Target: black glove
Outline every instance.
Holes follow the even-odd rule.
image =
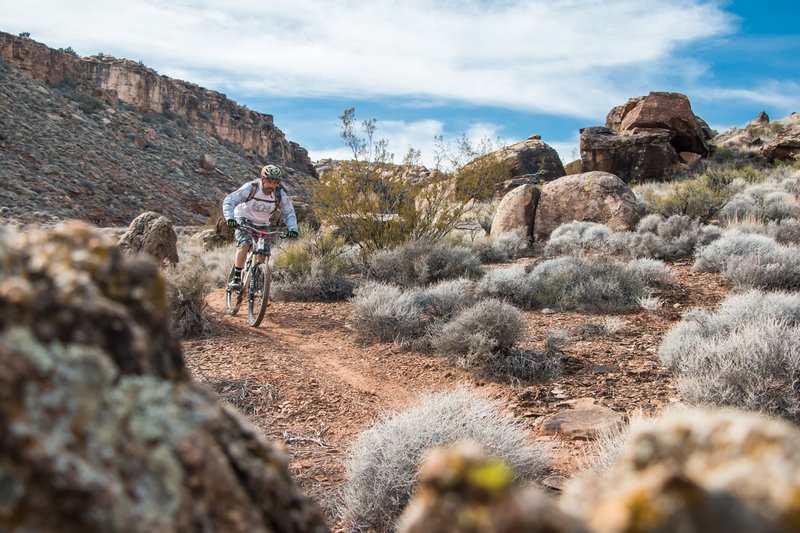
[[[233,219],[227,219],[226,223],[229,228],[235,228],[236,224],[236,221]]]
[[[293,239],[298,237],[298,232],[295,230],[289,230],[287,234],[287,236],[289,239]]]

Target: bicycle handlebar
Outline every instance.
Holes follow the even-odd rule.
[[[266,231],[258,229],[253,226],[248,224],[244,224],[236,223],[235,227],[240,228],[248,232],[255,237],[267,239],[280,238],[284,238],[287,236],[287,232],[277,231]]]

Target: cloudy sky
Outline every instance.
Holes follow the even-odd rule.
[[[339,114],[353,106],[359,119],[377,119],[379,136],[389,140],[389,147],[399,160],[411,146],[422,150],[424,161],[431,162],[434,137],[488,139],[510,144],[536,134],[558,151],[565,163],[578,158],[578,128],[604,124],[609,109],[653,90],[686,93],[696,114],[720,131],[749,122],[764,109],[774,120],[800,110],[800,2],[697,0],[371,0],[294,0],[288,3],[269,0],[108,0],[104,1],[0,0],[0,30],[14,34],[30,32],[31,38],[55,48],[71,47],[83,57],[101,52],[138,61],[164,75],[189,81],[222,93],[256,111],[270,114],[287,138],[308,149],[312,159],[349,156],[339,136]]]

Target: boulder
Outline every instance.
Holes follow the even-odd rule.
[[[645,132],[616,132],[606,127],[590,127],[581,129],[580,147],[581,153],[581,167],[584,172],[597,171],[614,174],[627,183],[650,179],[662,180],[673,172],[680,158],[671,143],[669,130],[652,130]]]
[[[212,154],[204,153],[201,157],[199,163],[201,168],[206,171],[210,171],[215,169],[216,165],[216,159]]]
[[[267,441],[239,412],[216,403],[214,394],[190,379],[177,338],[171,333],[164,279],[151,261],[124,255],[109,236],[85,224],[72,221],[47,230],[35,229],[19,235],[0,229],[0,436],[0,476],[3,488],[0,523],[17,531],[162,531],[299,532],[326,531],[319,508],[299,491],[290,476],[285,448]]]
[[[526,228],[526,233],[532,240],[533,236],[534,216],[541,191],[535,185],[521,185],[504,196],[498,206],[491,226],[491,237],[496,238],[521,227]]]
[[[169,219],[154,212],[145,212],[132,221],[128,229],[120,238],[118,244],[122,249],[129,253],[141,253],[149,255],[161,263],[177,264],[179,260],[177,249],[177,235]]]
[[[790,125],[778,133],[776,137],[764,148],[764,155],[770,162],[779,161],[790,161],[800,159],[800,124],[795,123]]]
[[[800,474],[800,430],[788,422],[767,418],[751,412],[733,410],[691,409],[669,409],[662,418],[632,427],[615,463],[601,474],[586,474],[568,484],[560,500],[563,509],[583,519],[591,531],[598,533],[614,533],[626,531],[708,533],[782,532],[797,531],[800,514]]]
[[[659,92],[652,92],[647,96],[630,99],[626,104],[613,108],[607,116],[606,126],[616,132],[657,129],[670,131],[670,142],[677,152],[690,152],[699,154],[706,157],[709,153],[710,128],[692,112],[689,100],[685,95],[679,93]]]
[[[587,531],[580,522],[565,513],[540,490],[533,488],[521,489],[514,483],[512,471],[498,458],[489,456],[475,442],[465,441],[452,447],[434,450],[422,464],[419,475],[419,490],[401,516],[397,531],[403,533],[451,532],[490,533],[545,532],[558,533],[583,533]]]
[[[611,174],[603,172],[587,172],[561,178],[543,185],[540,198],[536,208],[534,224],[534,237],[536,241],[546,241],[552,231],[562,224],[574,221],[583,221],[600,223],[615,228],[633,229],[641,216],[637,209],[636,200],[630,188],[619,178]]]
[[[531,135],[528,139],[504,148],[496,152],[497,157],[506,162],[509,167],[509,179],[521,177],[530,177],[542,182],[550,181],[566,175],[563,165],[555,149],[544,143],[539,135]]]

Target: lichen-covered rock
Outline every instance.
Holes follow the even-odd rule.
[[[132,221],[127,231],[121,236],[118,244],[123,250],[133,253],[143,253],[149,255],[162,263],[177,264],[179,260],[177,249],[177,235],[169,219],[154,212],[145,212]]]
[[[0,495],[0,531],[192,532],[197,531],[326,531],[319,509],[299,492],[289,476],[285,451],[268,442],[240,414],[215,402],[213,394],[191,381],[183,364],[180,346],[169,330],[164,281],[151,261],[124,256],[111,238],[83,223],[72,222],[50,229],[36,229],[21,233],[0,229]]]
[[[629,187],[619,177],[603,172],[586,172],[580,174],[563,177],[543,185],[540,198],[536,208],[533,233],[536,241],[546,241],[549,237],[550,233],[562,224],[577,221],[594,222],[607,225],[613,228],[632,229],[638,221],[640,216],[636,204],[636,199]]]
[[[520,532],[581,533],[586,531],[580,522],[566,514],[540,490],[532,488],[522,489],[513,483],[513,472],[498,458],[490,457],[475,442],[463,441],[451,448],[440,448],[433,451],[422,465],[419,476],[419,490],[400,518],[398,531],[404,533],[470,532],[475,533],[513,533]]]
[[[800,430],[786,422],[766,418],[750,412],[731,410],[675,409],[667,412],[660,421],[633,428],[619,459],[601,477],[585,476],[568,485],[561,500],[563,508],[583,518],[591,531],[599,533],[624,532],[669,532],[680,531],[688,533],[787,532],[800,530]]]

